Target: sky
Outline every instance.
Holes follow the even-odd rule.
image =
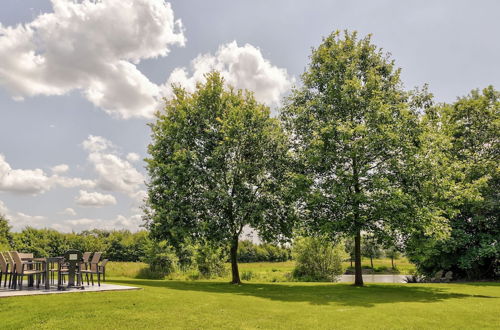
[[[52,228],[67,232],[93,228],[138,230],[143,223],[140,207],[146,192],[147,174],[144,161],[150,139],[148,123],[154,120],[153,113],[162,107],[162,99],[172,96],[171,84],[180,84],[191,92],[207,71],[218,70],[229,84],[254,91],[257,99],[276,110],[292,87],[300,82],[300,75],[305,70],[311,50],[321,43],[322,38],[336,30],[357,30],[361,36],[372,34],[374,43],[391,54],[402,71],[403,82],[408,90],[427,83],[437,102],[450,102],[474,89],[500,85],[500,19],[500,1],[376,1],[220,0],[206,1],[182,0],[169,2],[162,0],[0,0],[0,214],[5,214],[16,232],[27,226]]]

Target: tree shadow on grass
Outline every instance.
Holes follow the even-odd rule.
[[[184,291],[193,291],[222,294],[231,294],[245,296],[250,296],[285,302],[308,302],[315,305],[327,305],[332,303],[347,306],[373,307],[378,304],[408,302],[422,302],[427,303],[444,301],[450,299],[460,299],[473,297],[478,298],[500,298],[493,296],[482,296],[448,292],[444,287],[418,286],[408,284],[394,285],[382,284],[384,285],[370,284],[362,288],[346,284],[298,284],[246,283],[239,286],[221,282],[193,281],[166,281],[118,280],[112,282],[123,284],[162,288]]]

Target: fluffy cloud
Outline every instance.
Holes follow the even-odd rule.
[[[44,222],[47,218],[43,216],[36,216],[30,215],[20,212],[13,212],[7,208],[3,201],[0,200],[0,214],[5,215],[9,221],[9,223],[14,231],[18,231],[22,229],[27,226],[36,227],[45,227]]]
[[[56,186],[68,187],[85,187],[90,188],[95,186],[95,182],[79,178],[62,177],[56,174],[50,176],[40,169],[12,169],[5,159],[4,155],[0,154],[0,191],[5,191],[24,194],[32,194],[34,195],[46,192]]]
[[[75,197],[75,201],[78,205],[88,207],[99,207],[111,205],[116,205],[116,200],[114,196],[109,194],[104,194],[96,192],[88,192],[84,190],[79,190],[79,196]]]
[[[67,220],[57,224],[52,225],[54,228],[65,232],[80,231],[90,229],[96,229],[111,230],[120,228],[121,229],[128,229],[132,231],[136,231],[141,229],[141,225],[143,224],[142,217],[140,214],[135,214],[128,217],[122,215],[118,215],[112,219],[90,218],[84,218]]]
[[[69,166],[66,164],[62,164],[55,166],[51,168],[52,172],[55,174],[60,174],[65,173],[69,170]]]
[[[33,194],[42,193],[50,189],[51,185],[50,178],[40,169],[29,170],[21,169],[12,169],[10,165],[6,161],[4,155],[0,154],[0,191],[8,191],[18,193],[22,193]]]
[[[204,80],[204,75],[209,72],[215,70],[220,72],[225,79],[226,83],[238,89],[247,89],[253,91],[257,100],[271,106],[278,105],[283,94],[287,92],[291,87],[293,80],[288,74],[286,70],[272,65],[267,59],[265,59],[259,49],[249,44],[240,47],[234,40],[233,42],[220,46],[215,55],[208,54],[200,55],[191,62],[190,75],[186,68],[176,68],[171,74],[167,82],[163,87],[163,92],[167,97],[172,95],[171,84],[179,84],[191,92],[195,89],[196,83]]]
[[[168,55],[171,45],[183,46],[185,42],[181,20],[175,20],[171,6],[163,0],[118,0],[92,1],[52,0],[53,12],[40,15],[31,22],[13,27],[0,25],[0,85],[4,85],[15,99],[36,95],[61,95],[74,90],[81,90],[87,99],[110,114],[124,118],[137,117],[149,117],[155,109],[160,98],[160,88],[153,83],[136,68],[136,64],[145,59]]]
[[[127,160],[131,162],[136,162],[140,160],[141,158],[139,154],[135,153],[128,153],[126,157]]]
[[[76,216],[77,215],[76,211],[72,208],[67,208],[63,210],[58,214],[73,216]]]
[[[93,166],[94,170],[97,175],[97,186],[104,190],[125,193],[135,200],[137,196],[142,194],[144,183],[144,176],[127,160],[122,158],[116,151],[116,149],[110,141],[102,137],[90,135],[82,144],[83,148],[89,152],[88,159]]]

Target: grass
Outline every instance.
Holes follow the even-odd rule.
[[[249,282],[285,282],[290,281],[289,275],[292,271],[295,265],[294,261],[288,261],[286,262],[273,262],[239,263],[240,274],[243,280]],[[397,273],[404,274],[410,274],[414,272],[414,267],[405,257],[396,261],[396,270],[391,269],[391,259],[374,259],[374,270],[370,268],[370,259],[364,258],[362,262],[364,271],[368,272],[372,272],[376,274],[393,274]],[[107,273],[109,276],[120,277],[141,278],[141,271],[148,265],[138,262],[109,262],[107,268]],[[184,280],[189,279],[189,274],[182,274],[176,273],[168,277],[168,279],[177,280]],[[350,272],[349,266],[349,262],[345,262],[344,265]],[[229,280],[229,271],[227,276],[220,279]]]
[[[366,328],[443,329],[498,329],[500,325],[500,283],[422,284],[372,284],[359,288],[346,284],[310,283],[250,283],[235,287],[222,281],[189,281],[145,280],[125,278],[114,278],[111,282],[118,284],[140,286],[144,290],[120,292],[80,293],[60,295],[19,297],[0,299],[0,328],[5,329],[107,329],[220,328],[243,329],[269,328],[276,329]]]

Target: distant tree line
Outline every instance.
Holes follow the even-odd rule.
[[[183,266],[193,263],[199,245],[194,244],[186,244],[180,250],[175,250],[166,242],[161,243],[153,241],[146,230],[133,233],[127,230],[88,230],[77,233],[62,233],[52,229],[37,229],[29,226],[18,232],[11,232],[8,220],[0,214],[0,251],[6,251],[15,250],[33,254],[37,257],[60,256],[70,249],[93,252],[98,251],[103,252],[103,257],[113,261],[144,261],[155,265],[154,259],[157,254],[166,253],[168,258],[172,258],[168,251],[172,252],[175,256],[176,262]],[[291,248],[268,243],[256,244],[246,240],[239,243],[238,262],[274,262],[291,260]],[[218,257],[223,263],[227,261],[228,255],[222,252]],[[207,255],[208,248],[205,248],[203,254]]]

